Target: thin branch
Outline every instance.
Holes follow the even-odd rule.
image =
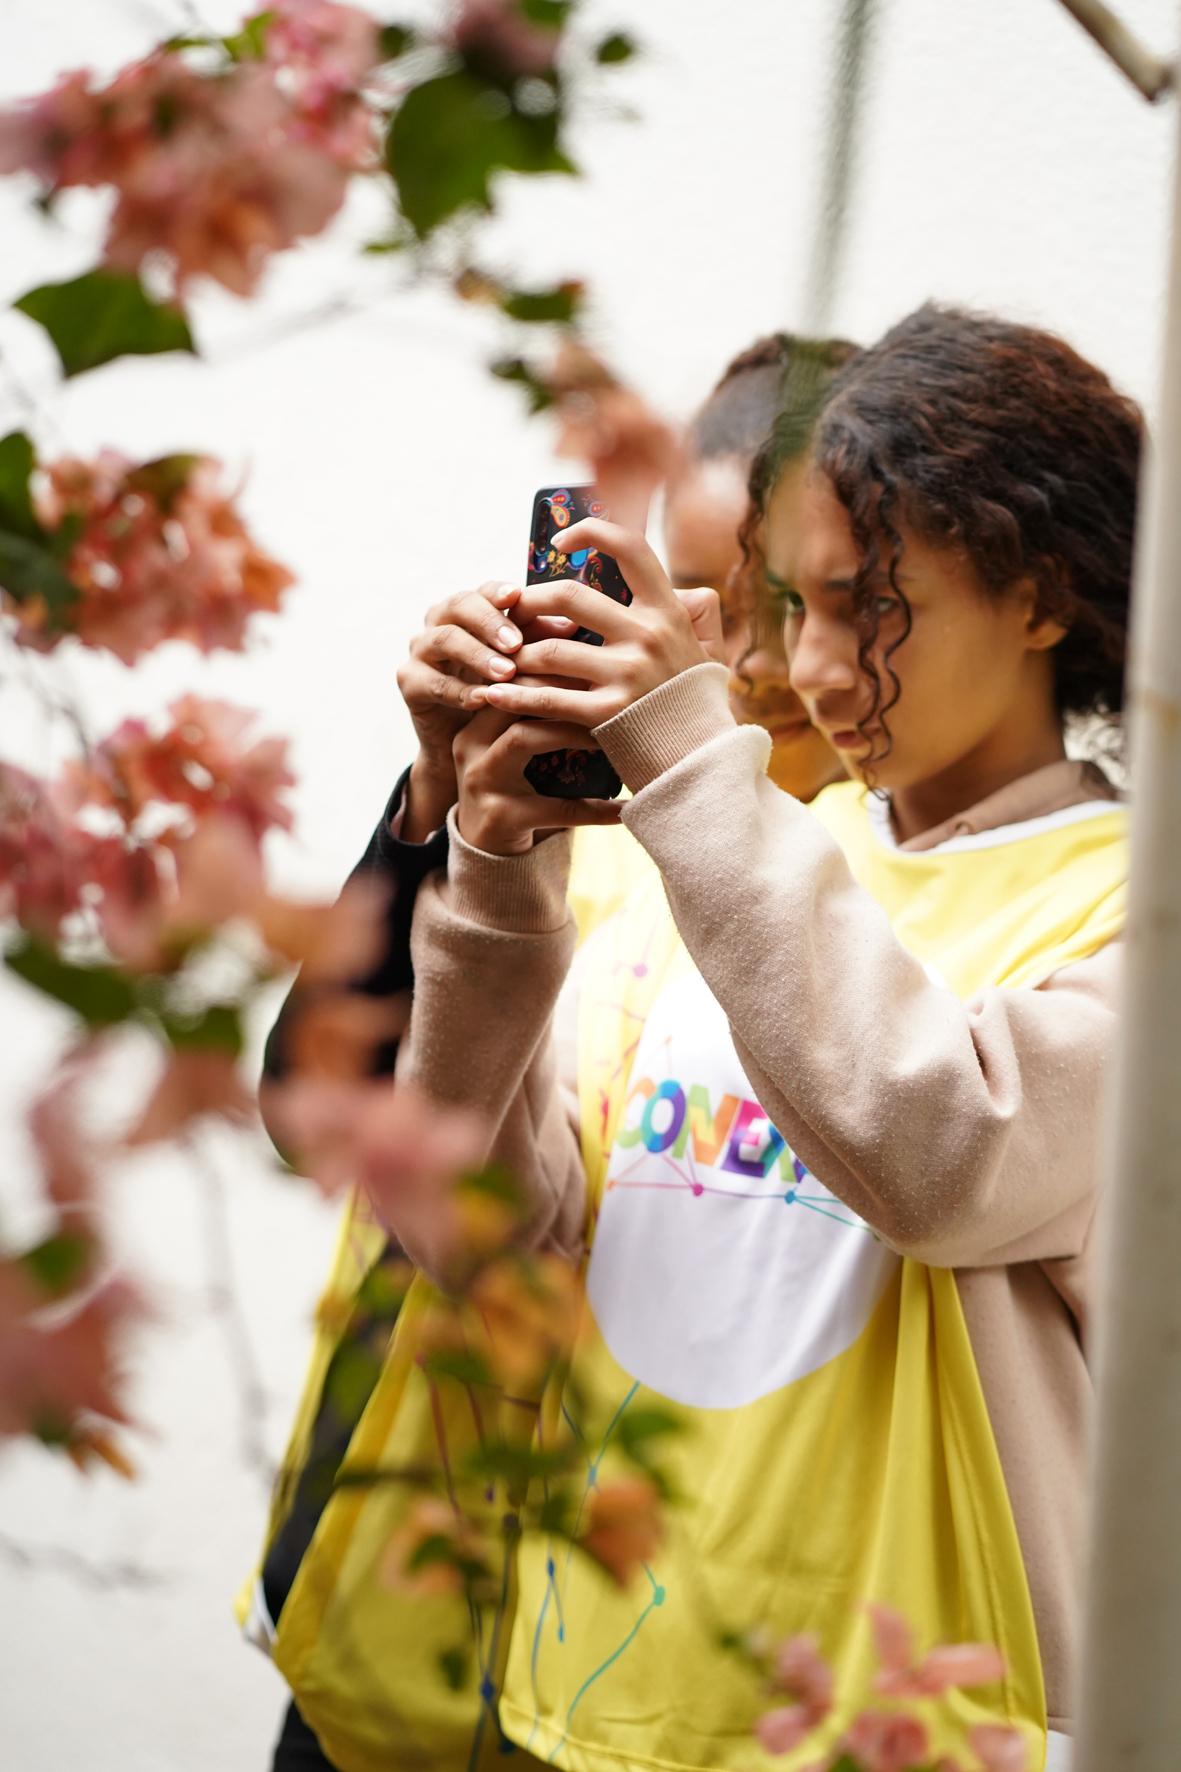
[[[98,1590],[129,1589],[144,1590],[171,1586],[175,1578],[166,1572],[153,1570],[124,1558],[99,1565],[65,1547],[52,1545],[35,1547],[26,1546],[6,1535],[0,1535],[0,1559],[26,1573],[59,1573]]]
[[[830,95],[821,194],[809,264],[804,331],[818,338],[828,331],[846,232],[867,61],[875,0],[844,0],[839,28],[837,55]]]
[[[271,1484],[275,1475],[275,1465],[267,1452],[261,1427],[268,1413],[269,1401],[243,1309],[233,1282],[233,1260],[223,1177],[205,1145],[192,1134],[180,1141],[203,1176],[202,1203],[204,1212],[206,1249],[211,1272],[206,1296],[222,1327],[237,1390],[240,1454],[245,1464]]]
[[[1138,39],[1127,25],[1101,0],[1059,0],[1061,4],[1147,100],[1153,103],[1174,85],[1175,66],[1159,57]]]

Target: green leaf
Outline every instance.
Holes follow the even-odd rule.
[[[489,1366],[478,1353],[472,1350],[456,1348],[436,1350],[421,1356],[422,1370],[431,1379],[446,1378],[463,1385],[487,1388],[496,1387],[497,1381]]]
[[[384,1258],[376,1263],[363,1278],[356,1294],[356,1308],[378,1319],[392,1321],[400,1311],[409,1287],[411,1271],[407,1263],[391,1261],[388,1267]]]
[[[379,45],[382,59],[386,61],[396,60],[417,42],[417,35],[411,26],[395,23],[391,23],[382,27],[379,34]]]
[[[546,1449],[503,1441],[494,1441],[474,1448],[462,1462],[463,1475],[484,1479],[502,1479],[511,1484],[524,1484],[536,1479],[556,1477],[568,1472],[581,1462],[581,1449],[572,1445]]]
[[[195,353],[195,346],[184,313],[173,305],[152,300],[135,276],[98,269],[65,283],[41,285],[17,300],[14,306],[44,327],[56,349],[65,375],[71,377],[124,355],[146,355],[179,350]]]
[[[65,618],[79,595],[77,588],[64,572],[48,547],[38,545],[19,535],[0,529],[0,586],[18,603],[39,597],[45,602],[52,629],[68,626]]]
[[[0,526],[6,531],[32,541],[40,541],[45,534],[35,515],[30,487],[31,476],[35,465],[35,453],[31,440],[23,432],[13,432],[0,440]]]
[[[61,1233],[50,1237],[21,1254],[20,1263],[39,1287],[53,1297],[59,1297],[71,1291],[85,1270],[92,1254],[92,1242],[86,1235]]]
[[[559,112],[530,116],[515,108],[505,92],[468,70],[459,70],[425,81],[410,92],[394,116],[386,144],[386,162],[396,183],[403,214],[420,237],[426,237],[443,222],[467,209],[493,210],[492,178],[503,171],[531,175],[548,173],[575,174],[577,169],[558,144]]]
[[[531,23],[555,30],[560,30],[566,23],[573,8],[574,0],[517,0],[517,9],[524,18]]]
[[[494,361],[490,366],[491,374],[497,378],[522,387],[527,397],[529,413],[535,414],[545,410],[553,404],[553,396],[547,385],[525,359],[518,357],[506,357]]]
[[[113,967],[103,965],[87,966],[67,961],[46,944],[28,936],[4,956],[4,965],[33,988],[70,1008],[91,1028],[107,1027],[123,1022],[136,1013],[138,1006],[136,991],[131,980]]]
[[[201,458],[197,453],[177,453],[157,458],[142,464],[127,476],[127,485],[146,493],[166,512],[170,510],[178,495],[184,490]]]
[[[683,1434],[687,1426],[683,1418],[659,1407],[646,1407],[625,1413],[616,1426],[615,1439],[624,1452],[635,1459],[643,1450],[646,1455],[652,1440]]]
[[[190,1015],[167,1010],[160,1017],[170,1045],[176,1050],[196,1050],[224,1052],[235,1058],[240,1056],[244,1040],[239,1007],[235,1004],[214,1004]]]
[[[267,33],[275,15],[274,10],[264,10],[246,20],[238,32],[220,39],[223,46],[234,62],[259,61],[265,58]]]
[[[568,324],[573,321],[581,305],[583,286],[575,282],[565,282],[550,288],[532,291],[520,290],[508,290],[500,303],[503,312],[514,320],[529,324],[549,323]]]
[[[489,1197],[509,1205],[522,1205],[522,1194],[520,1184],[504,1165],[492,1162],[479,1171],[466,1174],[461,1179],[459,1184],[462,1191]]]
[[[464,1647],[453,1647],[444,1650],[437,1656],[437,1665],[448,1689],[454,1692],[462,1690],[467,1683],[470,1666],[470,1656]]]
[[[341,1420],[355,1422],[359,1419],[380,1375],[382,1362],[370,1349],[354,1343],[346,1343],[338,1348],[330,1363],[324,1382],[324,1396]]]
[[[638,43],[625,32],[613,32],[600,40],[595,51],[595,60],[602,65],[618,65],[633,59],[638,54]]]

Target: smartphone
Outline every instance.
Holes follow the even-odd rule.
[[[633,598],[615,558],[589,547],[568,555],[555,551],[554,540],[561,531],[588,517],[606,518],[607,512],[592,486],[569,485],[541,488],[533,499],[526,581],[530,585],[561,579],[578,579],[626,606]],[[602,751],[559,750],[532,758],[523,773],[535,792],[544,796],[566,798],[614,798],[621,790],[622,782]],[[602,635],[583,627],[572,637],[585,644],[602,645]]]

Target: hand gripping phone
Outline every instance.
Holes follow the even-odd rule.
[[[607,514],[593,487],[572,485],[539,489],[533,503],[526,581],[528,585],[575,578],[626,605],[633,596],[615,559],[590,547],[568,555],[556,552],[553,541],[560,532],[587,517],[604,518]],[[564,798],[614,798],[621,790],[622,782],[603,752],[570,749],[548,752],[531,759],[523,772],[533,790],[542,796]],[[572,638],[587,644],[602,645],[602,635],[581,627]]]

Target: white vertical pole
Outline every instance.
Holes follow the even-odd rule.
[[[1075,1772],[1177,1772],[1181,1765],[1181,105],[1177,105],[1171,240],[1160,410],[1142,515],[1135,585],[1130,684],[1133,787],[1131,889],[1123,1018],[1106,1149],[1102,1295],[1098,1321],[1096,1438],[1088,1615],[1077,1691]]]

